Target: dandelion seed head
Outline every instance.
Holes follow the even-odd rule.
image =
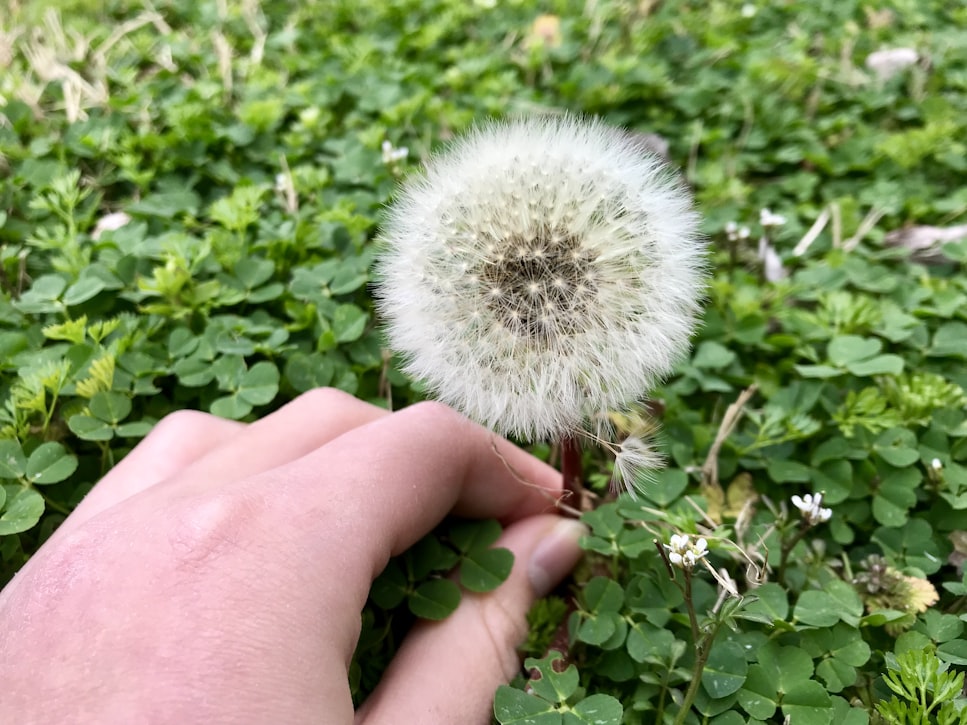
[[[666,375],[686,350],[704,288],[704,248],[688,193],[657,159],[626,134],[597,123],[568,117],[506,122],[480,128],[429,163],[424,175],[406,184],[382,232],[378,301],[391,347],[403,356],[405,372],[425,382],[438,398],[498,432],[529,440],[554,439],[582,431],[590,417],[633,404]]]

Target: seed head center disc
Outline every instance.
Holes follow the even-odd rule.
[[[485,305],[502,325],[516,336],[544,346],[552,346],[563,338],[584,331],[594,291],[592,268],[593,255],[583,248],[580,239],[565,232],[544,229],[531,237],[515,235],[499,240],[492,248],[500,250],[482,261],[477,274],[482,284]]]

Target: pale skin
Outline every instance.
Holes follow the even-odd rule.
[[[423,403],[392,414],[331,389],[307,393],[261,421],[245,425],[190,411],[169,416],[117,466],[106,475],[0,595],[0,723],[248,723],[489,724],[494,690],[520,669],[516,649],[526,633],[525,615],[532,603],[562,579],[579,558],[580,525],[551,513],[561,485],[560,473],[440,404]],[[443,622],[416,624],[371,698],[354,712],[346,677],[370,584],[389,559],[409,547],[451,512],[465,517],[498,517],[506,528],[498,544],[513,551],[516,563],[508,580],[490,595],[465,595],[458,610]]]

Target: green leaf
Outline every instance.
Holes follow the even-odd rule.
[[[577,629],[576,636],[580,641],[593,645],[601,646],[619,632],[619,623],[623,620],[616,612],[599,612],[593,611],[584,615],[583,621]]]
[[[867,710],[863,706],[856,707],[852,707],[848,701],[842,697],[833,696],[832,699],[833,712],[831,721],[837,725],[869,725],[870,716]]]
[[[43,496],[34,489],[14,484],[15,485],[3,485],[5,496],[3,508],[0,512],[0,537],[23,532],[29,530],[37,524],[44,512],[45,506]]]
[[[811,468],[805,464],[790,460],[782,459],[770,460],[766,467],[770,478],[777,483],[788,482],[809,482],[812,480],[813,472]]]
[[[297,392],[305,392],[312,389],[329,386],[332,381],[335,367],[331,357],[317,352],[309,354],[296,352],[287,360],[285,369],[284,376]]]
[[[957,616],[950,614],[945,614],[935,609],[930,609],[922,614],[914,629],[926,633],[934,642],[941,643],[958,638],[962,634],[964,627],[964,622]]]
[[[835,366],[845,367],[852,363],[871,358],[877,354],[882,348],[882,342],[875,338],[865,338],[853,335],[835,336],[829,343],[827,349],[827,357]]]
[[[99,391],[90,399],[89,408],[91,414],[100,420],[115,426],[127,417],[132,409],[132,402],[127,396],[121,393],[105,391]]]
[[[945,560],[948,549],[941,549],[929,522],[919,517],[912,518],[902,526],[894,527],[879,527],[872,534],[872,540],[881,546],[885,555],[901,567],[913,567],[928,575],[939,571]]]
[[[55,442],[48,442],[40,445],[32,452],[27,462],[26,471],[26,477],[29,482],[35,484],[46,484],[55,483],[66,479],[74,473],[78,465],[78,461],[76,457],[68,453],[62,444]]]
[[[798,647],[788,646],[773,648],[767,646],[759,651],[759,661],[762,666],[772,668],[779,693],[788,693],[795,690],[799,684],[812,677],[814,669],[812,660],[806,652]]]
[[[886,526],[901,526],[906,523],[909,511],[916,504],[916,489],[922,479],[922,472],[915,467],[888,470],[883,477],[874,497],[872,510],[875,518],[878,522]]]
[[[624,712],[621,703],[612,696],[604,694],[595,694],[584,699],[575,704],[572,711],[564,714],[563,725],[620,725]]]
[[[554,663],[562,660],[563,656],[558,652],[552,649],[543,659],[526,658],[524,664],[525,670],[537,670],[539,677],[532,676],[529,683],[535,695],[549,702],[564,702],[573,695],[579,685],[579,675],[576,667],[572,664],[559,673],[555,668]]]
[[[179,383],[186,387],[202,387],[211,382],[215,376],[211,360],[202,355],[180,359],[172,366],[172,371],[178,378]]]
[[[616,581],[602,576],[598,576],[591,579],[584,588],[582,595],[583,600],[588,610],[592,612],[618,612],[624,604],[624,590]]]
[[[338,343],[351,342],[360,338],[366,326],[368,319],[367,313],[355,305],[349,304],[344,304],[337,307],[333,313],[332,322],[332,329]]]
[[[582,514],[581,520],[590,527],[594,535],[607,539],[616,539],[625,528],[624,520],[618,512],[617,503],[607,503],[593,510]]]
[[[123,423],[117,426],[115,430],[117,436],[124,438],[144,438],[152,429],[157,421],[149,420],[142,420]]]
[[[435,533],[431,533],[421,539],[404,554],[404,566],[411,580],[422,580],[428,578],[432,572],[448,572],[456,566],[461,557],[449,547],[444,545]]]
[[[742,708],[752,717],[761,720],[765,720],[772,717],[779,705],[779,699],[776,686],[773,680],[761,665],[754,664],[749,667],[747,676],[742,688],[738,692],[738,701]]]
[[[91,299],[107,288],[106,282],[102,279],[98,277],[88,276],[80,279],[69,287],[67,289],[63,297],[63,302],[68,305],[78,305]]]
[[[409,582],[398,561],[392,559],[386,567],[374,581],[370,591],[370,597],[375,604],[385,610],[393,609],[399,605],[409,593]]]
[[[812,480],[814,490],[823,492],[824,504],[833,505],[846,501],[854,485],[853,468],[848,460],[837,460],[835,461],[827,461],[817,468],[813,469]]]
[[[731,710],[721,714],[714,718],[709,723],[709,725],[748,725],[746,720],[737,710]],[[751,721],[755,723],[759,721]]]
[[[857,674],[855,668],[835,658],[823,659],[817,666],[816,671],[817,676],[821,678],[825,684],[828,692],[837,693],[854,684]]]
[[[170,219],[183,214],[197,215],[200,202],[198,195],[188,189],[183,191],[161,192],[149,194],[140,200],[126,206],[126,211],[133,215],[153,216]]]
[[[870,359],[847,363],[846,367],[849,372],[859,377],[865,377],[879,375],[900,375],[904,368],[904,361],[902,357],[894,354],[882,354],[874,357]]]
[[[33,314],[55,313],[62,309],[62,304],[58,301],[67,285],[66,279],[58,275],[48,274],[36,278],[30,288],[14,303],[15,307],[23,312]]]
[[[547,701],[506,685],[501,685],[496,692],[494,702],[494,714],[500,725],[562,725],[562,716],[555,706]]]
[[[488,592],[495,589],[508,578],[514,562],[514,556],[510,550],[502,548],[492,549],[476,550],[468,554],[460,565],[460,582],[463,587],[474,592]]]
[[[27,459],[19,443],[14,440],[4,439],[0,441],[0,478],[5,479],[11,479],[16,480],[25,476],[27,464]]]
[[[628,653],[638,663],[651,662],[659,662],[666,661],[668,654],[672,652],[676,641],[673,633],[666,629],[662,629],[643,622],[634,622],[626,638],[626,646]]]
[[[937,656],[942,660],[958,666],[967,666],[967,640],[959,639],[941,643],[937,649]]]
[[[704,341],[697,348],[692,360],[692,365],[698,368],[717,369],[721,369],[727,367],[734,362],[737,358],[736,354],[718,342],[712,341]]]
[[[77,414],[70,417],[67,422],[68,428],[80,438],[84,440],[95,441],[102,441],[111,440],[115,434],[114,426],[98,418],[81,414]]]
[[[279,371],[275,364],[267,361],[263,361],[256,364],[245,372],[236,394],[246,403],[253,406],[268,404],[273,400],[278,392],[280,377]]]
[[[709,696],[715,699],[726,697],[739,690],[745,682],[748,666],[742,646],[735,642],[727,641],[721,641],[713,644],[706,666],[702,674],[702,685]]]
[[[265,282],[271,277],[275,269],[275,265],[270,260],[253,257],[244,257],[236,263],[234,270],[235,277],[249,290],[251,290]]]
[[[927,356],[959,358],[967,361],[967,324],[960,322],[950,322],[940,326],[934,335],[931,347],[926,352]]]
[[[835,367],[824,365],[795,365],[794,368],[802,377],[809,378],[815,378],[822,379],[836,377],[843,374],[842,370]]]
[[[499,538],[502,532],[502,528],[499,522],[493,519],[471,520],[454,522],[447,532],[448,537],[453,545],[463,553],[475,550],[485,550],[492,546]]]
[[[905,428],[897,427],[883,432],[874,443],[873,450],[884,460],[892,466],[900,468],[912,465],[921,458],[917,446],[917,439],[913,432]]]
[[[824,587],[824,592],[828,594],[834,603],[835,610],[842,621],[853,627],[858,626],[859,620],[863,613],[863,603],[853,586],[841,580],[835,579],[828,582]]]
[[[818,682],[810,680],[800,680],[787,690],[783,696],[781,706],[783,714],[789,718],[789,725],[830,725],[832,718],[832,701],[825,687]]]
[[[245,374],[247,370],[244,358],[241,354],[225,354],[217,358],[210,366],[221,390],[237,392],[242,383]]]
[[[854,446],[850,440],[840,436],[827,439],[817,446],[811,457],[810,462],[814,467],[818,467],[827,461],[840,462],[847,458],[865,458],[867,454],[865,451]]]
[[[231,420],[239,420],[249,414],[252,410],[252,405],[243,399],[238,393],[222,397],[213,401],[208,410],[214,415]]]
[[[459,587],[452,581],[444,579],[426,581],[419,585],[415,591],[411,594],[408,600],[409,609],[415,615],[422,618],[432,620],[442,620],[451,614],[459,605],[461,597]]]
[[[688,476],[683,470],[675,468],[667,468],[656,472],[647,478],[640,489],[642,496],[663,509],[678,500],[688,483]]]
[[[754,599],[746,605],[742,611],[750,613],[763,615],[771,621],[785,621],[788,615],[789,607],[787,595],[785,589],[776,583],[766,583],[753,590]]]

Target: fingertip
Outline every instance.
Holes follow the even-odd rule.
[[[494,591],[483,595],[465,594],[459,607],[451,616],[440,622],[420,622],[410,633],[375,691],[359,711],[356,722],[371,725],[402,722],[440,723],[489,723],[493,697],[498,686],[510,680],[520,667],[517,649],[527,633],[527,614],[536,599],[552,590],[580,559],[579,538],[587,532],[582,524],[553,515],[537,515],[522,520],[508,527],[495,545],[510,549],[515,554],[515,563],[508,580]]]
[[[581,556],[580,539],[589,533],[588,527],[576,519],[562,518],[547,531],[536,545],[529,558],[527,572],[535,597],[540,598],[550,593],[557,585],[574,567]]]

